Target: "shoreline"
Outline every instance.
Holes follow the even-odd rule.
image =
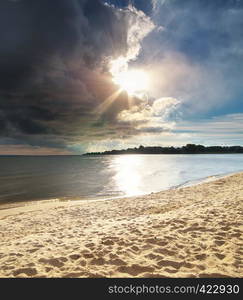
[[[0,211],[0,224],[2,228],[0,235],[0,277],[132,277],[243,277],[242,251],[243,245],[242,203],[243,199],[243,171],[222,178],[188,187],[167,190],[143,196],[115,199],[111,201],[104,200],[84,201],[74,201],[28,206]]]
[[[74,199],[70,197],[65,197],[65,199],[61,198],[55,198],[45,199],[22,201],[14,201],[11,203],[6,203],[0,204],[0,218],[5,215],[2,211],[15,209],[22,208],[27,208],[30,206],[45,205],[50,206],[48,205],[55,206],[63,206],[64,203],[83,203],[87,202],[108,201],[112,201],[118,199],[128,199],[136,197],[144,197],[148,196],[152,194],[156,194],[167,191],[198,185],[224,178],[242,173],[243,173],[243,169],[239,171],[219,174],[215,174],[197,179],[193,180],[185,181],[185,182],[157,192],[153,192],[145,194],[140,194],[129,196],[128,195],[111,197],[98,197],[86,198],[88,197]]]

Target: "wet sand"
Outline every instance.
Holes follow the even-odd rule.
[[[193,186],[170,190],[139,197],[101,201],[39,202],[9,209],[0,209],[0,277],[178,277],[243,277],[243,215],[243,172],[217,180]]]

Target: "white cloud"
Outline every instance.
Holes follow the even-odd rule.
[[[128,32],[127,41],[128,45],[127,60],[129,61],[135,59],[139,53],[141,48],[141,44],[140,43],[144,38],[146,36],[155,28],[155,26],[149,17],[147,16],[141,11],[136,10],[133,6],[129,7],[130,13],[128,23]]]
[[[155,28],[155,26],[151,19],[142,12],[138,10],[133,6],[129,6],[126,10],[118,10],[116,13],[121,16],[124,14],[126,15],[127,37],[127,50],[126,54],[122,55],[115,59],[111,58],[110,61],[110,71],[113,76],[115,76],[121,72],[127,71],[129,62],[136,60],[138,56],[141,49],[141,43],[144,38]]]
[[[150,132],[159,133],[165,131],[172,130],[175,124],[175,122],[171,120],[171,116],[176,110],[180,102],[174,98],[166,97],[168,98],[161,98],[156,100],[150,105],[146,103],[142,103],[141,105],[132,107],[130,110],[123,110],[118,116],[118,120],[122,123],[127,123],[133,125],[135,129],[141,132]]]

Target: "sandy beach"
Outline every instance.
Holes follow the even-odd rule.
[[[213,181],[192,186],[150,194],[145,196],[101,201],[78,201],[31,203],[17,207],[6,209],[2,206],[0,212],[0,277],[180,277],[243,277],[243,237],[242,209],[243,193],[243,173],[239,173]]]

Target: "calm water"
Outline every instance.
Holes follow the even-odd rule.
[[[34,200],[71,197],[74,198],[94,198],[98,197],[105,198],[129,195],[136,195],[159,191],[173,187],[184,183],[202,179],[209,176],[234,172],[243,170],[243,154],[235,154],[219,155],[132,155],[89,157],[76,156],[32,157],[0,157],[0,203],[27,200]]]

